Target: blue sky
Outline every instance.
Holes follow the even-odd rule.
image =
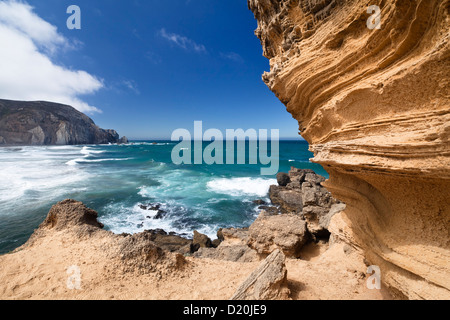
[[[10,38],[0,36],[0,45],[3,40],[10,50],[10,55],[0,56],[0,67],[14,66],[16,57],[27,48],[26,39],[31,39],[35,47],[29,47],[33,67],[24,68],[22,77],[16,83],[5,77],[3,88],[0,77],[0,98],[16,99],[49,97],[57,102],[70,103],[90,116],[100,127],[116,129],[119,133],[133,139],[169,139],[172,131],[178,128],[193,130],[193,121],[202,120],[204,128],[233,129],[280,129],[280,137],[298,137],[298,124],[261,80],[261,74],[269,69],[268,60],[262,56],[262,48],[254,33],[256,22],[245,0],[135,0],[131,1],[119,0],[45,0],[20,2],[0,0],[8,5],[0,15],[0,27],[9,28]],[[67,7],[74,4],[81,8],[81,30],[70,30],[66,27]],[[46,79],[27,84],[24,79],[38,79],[48,74]],[[40,70],[39,75],[29,74],[35,70]],[[27,14],[35,15],[33,19],[27,18]],[[18,74],[18,70],[11,70],[11,74]],[[15,38],[21,36],[24,44]]]

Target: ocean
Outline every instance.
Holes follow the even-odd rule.
[[[276,184],[276,176],[262,176],[260,170],[263,165],[206,165],[176,165],[171,162],[171,151],[178,143],[167,141],[136,141],[125,145],[52,146],[42,147],[5,147],[0,149],[0,254],[6,253],[22,245],[45,218],[51,206],[59,201],[70,198],[81,201],[99,213],[99,220],[105,225],[105,229],[117,233],[135,233],[150,229],[159,229],[189,236],[196,230],[215,239],[217,230],[222,227],[248,227],[257,217],[259,210],[254,200],[268,200],[269,185]],[[303,141],[280,141],[279,171],[288,172],[292,166],[305,169],[312,169],[317,173],[329,177],[321,166],[310,162],[313,155],[308,150],[308,144]],[[159,220],[156,205],[163,213]]]

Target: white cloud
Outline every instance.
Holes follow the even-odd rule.
[[[58,33],[57,28],[42,19],[33,12],[33,8],[26,3],[9,0],[0,2],[0,98],[16,100],[43,100],[67,104],[83,112],[101,112],[96,108],[89,105],[80,98],[81,95],[94,93],[103,87],[102,81],[86,72],[78,70],[72,70],[54,63],[51,58],[59,51],[69,49],[74,46],[65,37]]]
[[[194,51],[198,53],[207,53],[206,47],[202,44],[198,44],[194,41],[184,36],[179,35],[174,33],[169,33],[163,28],[159,31],[159,35],[176,45],[186,50],[190,50]]]

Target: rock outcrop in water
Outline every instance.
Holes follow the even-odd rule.
[[[128,141],[126,137],[120,138],[118,133],[114,130],[105,130],[100,128],[88,117],[70,106],[47,102],[26,102],[20,101],[0,100],[0,145],[67,145],[90,144],[127,143]]]
[[[450,205],[448,193],[450,189],[450,100],[450,57],[449,42],[450,0],[362,0],[279,0],[249,0],[248,4],[258,22],[256,34],[261,40],[264,54],[270,61],[271,70],[263,75],[263,80],[298,121],[301,134],[309,143],[315,155],[314,161],[323,165],[331,177],[324,185],[338,199],[346,203],[347,207],[340,220],[351,231],[339,233],[342,239],[363,250],[368,262],[381,268],[383,282],[397,297],[416,299],[450,298]],[[377,5],[381,10],[381,29],[368,29],[367,22],[372,13],[367,12],[368,6]]]

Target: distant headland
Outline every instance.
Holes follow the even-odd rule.
[[[0,146],[34,145],[38,146],[43,145],[71,145],[94,144],[127,143],[128,139],[125,137],[120,138],[119,134],[114,130],[107,130],[99,128],[89,117],[70,106],[51,102],[39,101],[30,102],[5,100],[0,99]]]

